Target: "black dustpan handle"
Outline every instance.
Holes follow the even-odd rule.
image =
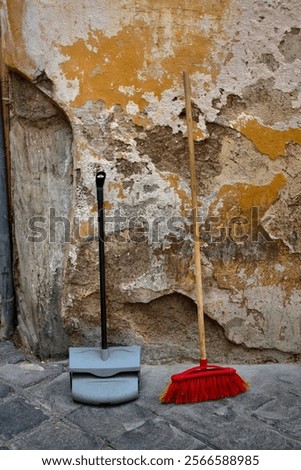
[[[105,257],[104,242],[105,238],[104,221],[104,191],[103,191],[106,174],[104,171],[98,171],[96,175],[97,200],[98,202],[98,230],[99,252],[99,263],[100,297],[101,319],[101,331],[102,349],[107,349],[107,327],[106,304],[105,277]]]

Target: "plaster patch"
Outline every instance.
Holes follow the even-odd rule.
[[[221,6],[216,5],[212,11],[212,3],[206,1],[204,5],[198,4],[199,11],[186,7],[189,14],[189,29],[186,23],[186,15],[178,17],[178,7],[167,10],[155,7],[153,3],[146,2],[149,16],[138,14],[133,22],[125,26],[114,35],[106,36],[102,30],[91,29],[85,37],[77,39],[71,44],[61,46],[61,53],[67,57],[61,64],[62,70],[68,80],[78,79],[80,83],[79,94],[73,102],[73,106],[80,106],[89,99],[102,99],[108,108],[117,103],[125,110],[129,100],[124,91],[136,90],[131,92],[132,100],[142,112],[148,104],[145,100],[145,93],[152,92],[160,101],[163,92],[171,88],[181,80],[182,71],[186,70],[192,74],[197,72],[206,73],[210,77],[216,77],[221,63],[214,58],[215,39],[208,33],[203,33],[199,24],[201,14],[206,15],[207,23],[209,16],[216,32],[220,33],[219,42],[225,34],[222,30],[222,23],[228,14],[225,2]],[[81,61],[81,70],[77,66],[81,57],[85,57],[85,61]],[[163,17],[168,10],[170,18],[166,21]],[[96,74],[91,72],[97,70],[96,66],[100,67],[100,72]],[[94,53],[95,47],[99,47],[99,53]],[[170,42],[166,41],[166,35],[170,37]]]
[[[139,106],[135,103],[133,101],[129,101],[126,106],[126,112],[131,115],[134,115],[139,113]]]
[[[260,123],[256,118],[249,116],[240,116],[236,122],[232,122],[232,127],[238,130],[246,137],[251,140],[259,151],[274,160],[280,156],[285,156],[286,150],[286,144],[290,142],[295,142],[301,145],[301,128],[291,128],[283,130],[273,128]]]
[[[252,207],[259,207],[262,214],[277,200],[280,190],[285,187],[287,180],[283,173],[278,173],[269,184],[263,185],[256,185],[241,183],[237,183],[233,185],[225,185],[221,187],[214,202],[210,207],[210,212],[214,215],[218,214],[223,220],[230,216],[234,216],[238,213],[242,214],[249,218],[250,216],[249,212]]]

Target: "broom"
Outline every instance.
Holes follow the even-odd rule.
[[[194,246],[195,275],[196,283],[196,294],[198,318],[198,325],[200,344],[200,365],[189,369],[183,372],[171,376],[171,382],[161,396],[161,403],[175,403],[180,404],[201,402],[202,401],[214,400],[237,395],[244,392],[248,389],[248,383],[243,380],[233,368],[208,364],[206,353],[202,285],[200,239],[199,234],[198,215],[198,211],[196,191],[196,179],[194,145],[192,123],[192,118],[189,75],[185,72],[183,73],[184,83],[186,110],[187,130],[189,149],[191,189]]]

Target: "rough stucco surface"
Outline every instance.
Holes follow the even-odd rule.
[[[186,69],[191,75],[201,230],[204,242],[202,254],[208,354],[211,359],[247,362],[299,360],[301,355],[300,216],[301,178],[300,79],[301,75],[300,28],[301,6],[298,0],[218,1],[141,0],[66,2],[8,0],[2,4],[2,24],[5,62],[9,67],[23,73],[48,104],[47,94],[67,115],[72,129],[73,183],[61,184],[66,168],[70,168],[70,152],[43,153],[43,158],[48,160],[47,175],[52,162],[57,168],[55,196],[41,181],[23,188],[15,184],[15,209],[18,283],[24,274],[23,267],[43,269],[43,279],[40,287],[29,277],[19,293],[20,338],[43,357],[63,351],[70,344],[96,344],[100,335],[96,228],[97,222],[94,181],[96,167],[107,171],[106,195],[107,235],[107,286],[110,341],[117,343],[142,344],[145,360],[156,362],[198,358],[198,349],[191,235],[189,176],[183,91],[181,72]],[[28,234],[35,235],[26,225],[26,218],[49,214],[50,207],[56,207],[55,216],[68,217],[67,238],[53,252],[48,239],[42,243],[28,242]],[[31,182],[32,175],[23,162],[25,155],[21,148],[20,119],[15,117],[11,129],[12,177],[16,184],[23,173]],[[28,142],[32,155],[50,146],[51,134],[41,142],[33,138]],[[25,291],[41,295],[42,313],[24,299]],[[56,256],[60,259],[59,283],[49,267]],[[42,326],[55,323],[59,341],[56,347],[50,345],[53,330]],[[23,189],[27,199],[25,214],[17,202]],[[35,199],[44,201],[43,207],[36,207],[29,197],[35,187]],[[25,233],[17,231],[21,217]],[[66,125],[61,132],[72,140]],[[54,292],[57,302],[50,303]],[[33,102],[28,99],[28,113]]]

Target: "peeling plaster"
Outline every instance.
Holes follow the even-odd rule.
[[[271,159],[275,159],[280,156],[284,156],[286,152],[286,144],[290,142],[295,142],[301,145],[301,129],[296,127],[297,128],[280,129],[272,128],[261,123],[252,116],[243,115],[238,117],[237,121],[231,123],[232,127],[238,130],[249,139],[253,142],[257,149],[263,154],[268,155]]]

